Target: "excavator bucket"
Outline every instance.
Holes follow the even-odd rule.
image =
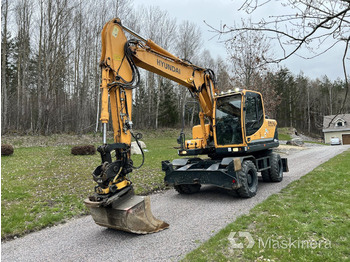
[[[169,227],[169,224],[154,217],[151,211],[150,202],[150,196],[137,196],[132,194],[124,198],[116,200],[107,206],[103,206],[100,202],[96,202],[89,199],[84,200],[85,205],[89,208],[92,216],[96,224],[109,228],[140,234],[154,233],[160,231]]]

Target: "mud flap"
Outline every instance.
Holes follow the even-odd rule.
[[[96,224],[109,228],[140,234],[154,233],[165,229],[169,227],[169,224],[154,217],[151,211],[150,202],[150,196],[141,196],[131,195],[124,199],[118,199],[106,207],[102,206],[101,202],[95,202],[88,199],[84,200],[85,205],[89,208],[92,216]]]

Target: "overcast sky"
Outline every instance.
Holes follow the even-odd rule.
[[[204,48],[209,50],[214,59],[220,55],[224,60],[228,57],[223,43],[216,37],[214,33],[210,32],[210,28],[203,22],[204,20],[209,24],[215,27],[219,28],[221,24],[233,25],[234,21],[238,22],[243,18],[250,17],[244,12],[238,10],[243,0],[179,0],[134,0],[134,7],[143,6],[157,6],[162,10],[166,10],[173,17],[177,19],[178,24],[185,19],[195,23],[201,28],[204,45]],[[287,60],[282,62],[279,66],[286,66],[292,73],[296,75],[302,72],[308,77],[312,79],[321,78],[326,74],[330,80],[335,80],[338,78],[344,78],[341,60],[343,55],[344,47],[339,46],[319,57],[310,60],[306,60],[295,56],[291,57]],[[254,18],[266,18],[270,15],[274,14],[278,14],[281,9],[281,4],[276,3],[267,7],[263,7],[254,12]]]

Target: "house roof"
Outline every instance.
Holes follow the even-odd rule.
[[[350,114],[341,114],[337,115],[332,115],[324,116],[323,121],[323,132],[345,131],[350,131]],[[343,122],[344,124],[345,125],[341,126],[336,125],[340,122]]]

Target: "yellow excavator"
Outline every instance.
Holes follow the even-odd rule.
[[[132,109],[133,89],[138,87],[140,77],[138,66],[174,81],[187,88],[192,95],[197,99],[201,109],[199,115],[200,124],[192,128],[192,138],[187,141],[182,131],[178,140],[179,145],[178,154],[183,158],[162,162],[162,169],[165,173],[164,181],[167,186],[172,186],[181,194],[189,194],[198,192],[203,184],[213,185],[246,198],[252,197],[257,193],[258,179],[257,173],[260,172],[264,181],[279,182],[283,179],[283,172],[288,171],[287,160],[271,150],[279,145],[277,130],[277,122],[265,116],[262,96],[259,92],[244,90],[221,92],[217,89],[214,72],[178,58],[153,42],[143,37],[122,25],[120,19],[116,18],[106,23],[102,31],[102,51],[100,65],[102,69],[101,98],[101,120],[103,127],[103,145],[98,148],[102,162],[93,173],[93,179],[97,183],[94,194],[83,201],[89,209],[93,218],[98,225],[139,234],[153,233],[170,227],[167,223],[157,219],[152,215],[149,196],[138,196],[134,194],[133,185],[127,175],[135,168],[131,159],[131,138],[135,139],[138,145],[142,134],[134,134],[132,127]],[[109,105],[111,114],[114,134],[114,144],[107,144],[107,125],[109,121]],[[131,40],[126,37],[126,32],[136,38]],[[200,159],[199,155],[207,156]]]

